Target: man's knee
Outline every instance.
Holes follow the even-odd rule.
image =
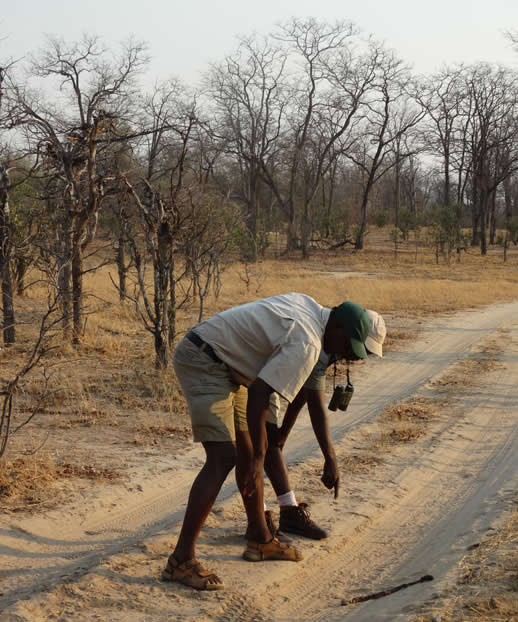
[[[212,469],[225,474],[225,476],[233,469],[236,463],[236,452],[233,443],[229,442],[208,442],[203,443],[207,457],[206,464]]]
[[[268,445],[268,451],[271,453],[276,453],[281,451],[279,444],[279,428],[275,425],[271,423],[267,422],[266,426]]]

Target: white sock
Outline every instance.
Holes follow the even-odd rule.
[[[279,506],[297,506],[297,503],[296,498],[294,492],[291,490],[288,492],[278,496],[277,498],[278,500]]]

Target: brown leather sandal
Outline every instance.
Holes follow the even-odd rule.
[[[282,543],[291,544],[293,540],[290,538],[279,529],[275,523],[271,510],[265,510],[265,519],[267,527],[271,535],[276,538]],[[243,537],[247,540],[250,540],[250,530],[248,526],[246,532]]]
[[[279,541],[277,538],[273,538],[268,543],[260,543],[252,541],[248,541],[247,549],[243,552],[243,558],[249,561],[261,561],[272,560],[293,561],[297,562],[302,560],[302,555],[295,547]]]
[[[198,590],[208,590],[208,591],[224,589],[224,583],[211,583],[211,579],[219,579],[215,573],[205,570],[198,559],[193,558],[182,563],[180,563],[171,555],[168,560],[166,568],[162,571],[162,579],[165,581],[176,581]]]

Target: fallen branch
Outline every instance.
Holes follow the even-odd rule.
[[[431,581],[435,578],[431,575],[424,575],[418,580],[402,584],[392,588],[378,592],[362,596],[355,597],[349,600],[342,599],[341,606],[345,606],[358,603],[367,601],[373,599],[377,599],[394,593],[405,588],[424,582]]]

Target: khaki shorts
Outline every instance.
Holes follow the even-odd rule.
[[[227,441],[235,442],[236,430],[248,431],[246,414],[247,398],[247,388],[236,383],[232,378],[229,367],[223,363],[217,363],[186,338],[182,338],[174,353],[173,360],[174,368],[188,405],[191,419],[194,442]],[[267,421],[278,426],[279,399],[276,393],[272,393]]]

